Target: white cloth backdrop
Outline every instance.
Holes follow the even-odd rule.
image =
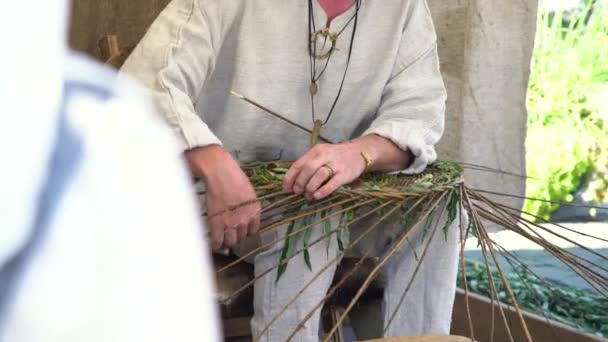
[[[477,164],[520,174],[525,174],[525,142],[527,127],[526,97],[536,26],[538,0],[504,1],[472,0],[428,0],[437,28],[442,71],[448,88],[448,108],[445,134],[439,146],[439,158]],[[525,179],[478,171],[467,171],[466,180],[469,186],[481,189],[520,195],[525,193]],[[500,198],[501,202],[520,207],[522,200]]]

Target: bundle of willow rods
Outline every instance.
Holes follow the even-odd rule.
[[[329,197],[320,201],[308,201],[301,195],[284,192],[282,188],[283,177],[292,163],[286,162],[271,162],[242,166],[255,189],[262,206],[261,215],[263,224],[258,234],[287,227],[286,235],[258,247],[218,270],[217,273],[225,272],[246,259],[275,244],[282,244],[282,253],[274,266],[262,273],[233,293],[226,301],[253,285],[256,280],[276,270],[278,282],[292,258],[301,257],[312,271],[308,248],[322,242],[335,238],[340,250],[337,256],[327,262],[275,316],[263,329],[264,333],[322,273],[334,265],[365,236],[371,234],[380,226],[398,218],[402,229],[390,250],[377,263],[328,334],[325,341],[330,340],[365,290],[380,273],[381,267],[401,248],[409,248],[405,244],[411,232],[410,228],[423,223],[427,238],[414,273],[415,277],[436,232],[456,226],[460,231],[462,274],[466,274],[464,251],[467,238],[472,235],[478,239],[489,279],[492,304],[499,299],[497,286],[500,282],[519,318],[518,322],[510,322],[501,306],[496,306],[499,316],[492,312],[492,327],[496,318],[504,325],[512,342],[513,338],[511,330],[516,323],[521,326],[529,342],[532,338],[518,303],[508,282],[499,256],[505,257],[509,264],[523,266],[515,269],[537,277],[516,255],[503,248],[488,232],[486,225],[490,223],[516,233],[540,246],[582,278],[600,295],[608,298],[608,269],[597,263],[559,247],[544,237],[541,232],[560,238],[606,261],[607,257],[563,235],[567,231],[590,237],[557,224],[552,224],[536,217],[541,223],[534,222],[519,209],[500,204],[486,196],[486,192],[467,187],[463,179],[463,169],[458,163],[443,161],[430,166],[424,173],[415,176],[403,175],[370,174],[363,176],[355,183],[342,187]],[[327,294],[306,317],[300,324],[301,327],[335,293],[353,276],[356,266],[328,290]],[[358,237],[351,241],[349,237],[349,227],[363,219],[373,217],[372,223],[366,226]],[[465,277],[463,281],[471,336],[475,337],[468,302],[468,286]],[[312,230],[315,226],[323,231],[320,237],[311,242]],[[442,216],[445,211],[448,220],[440,225],[440,220],[432,220],[437,215]],[[361,261],[369,257],[372,252],[371,247],[363,253]],[[385,324],[385,330],[392,322],[395,311]],[[330,219],[339,219],[338,227],[330,224]],[[401,303],[409,290],[413,278],[401,298]],[[291,340],[299,329],[292,331]],[[599,240],[608,241],[599,237],[591,237]],[[458,225],[452,225],[458,217]]]

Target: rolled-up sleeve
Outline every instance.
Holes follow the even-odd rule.
[[[214,42],[220,41],[217,36],[198,0],[173,0],[155,21],[122,68],[122,72],[135,78],[149,89],[159,109],[181,143],[184,150],[215,144],[221,145],[220,141],[194,110],[194,102],[201,90],[206,78],[210,73],[215,61]]]
[[[409,8],[409,15],[401,39],[400,50],[390,79],[383,92],[382,99],[376,118],[364,135],[377,134],[390,140],[402,149],[411,151],[415,159],[403,173],[420,173],[430,164],[437,159],[435,145],[443,135],[446,97],[446,92],[439,66],[435,31],[429,9],[425,0],[413,0]]]

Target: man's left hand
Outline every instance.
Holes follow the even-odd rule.
[[[305,194],[305,197],[310,200],[320,200],[325,198],[331,194],[342,185],[348,184],[359,178],[366,168],[366,160],[362,157],[360,147],[355,142],[346,142],[338,144],[319,144],[315,146],[292,165],[284,178],[283,187],[284,191],[292,191],[297,194]]]

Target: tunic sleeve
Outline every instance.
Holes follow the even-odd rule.
[[[446,92],[439,68],[436,39],[436,35],[428,6],[425,0],[412,0],[409,5],[407,18],[401,39],[400,49],[396,59],[392,74],[383,91],[382,100],[376,118],[364,135],[371,134],[377,134],[390,140],[402,149],[411,151],[416,158],[413,162],[403,173],[418,173],[424,171],[428,164],[432,163],[438,158],[434,146],[443,134],[445,110]]]
[[[150,91],[159,109],[174,132],[184,150],[215,144],[221,145],[221,142],[197,114],[194,107],[194,102],[199,95],[206,78],[210,74],[215,62],[216,53],[213,44],[219,40],[206,14],[199,4],[200,0],[173,0],[154,22],[144,37],[124,65],[122,71],[134,77],[145,85]]]

